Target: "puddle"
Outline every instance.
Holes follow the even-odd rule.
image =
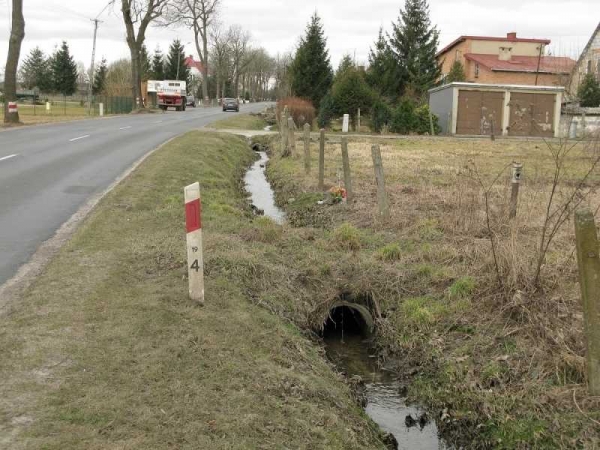
[[[257,152],[261,158],[253,164],[246,174],[244,180],[246,189],[251,195],[252,204],[258,209],[263,211],[265,216],[269,217],[278,224],[283,224],[285,221],[285,213],[280,208],[276,206],[275,201],[274,194],[270,184],[266,178],[265,171],[265,166],[269,158],[264,151]]]
[[[337,367],[350,377],[357,375],[361,377],[365,384],[365,392],[367,403],[365,410],[372,420],[378,424],[382,430],[393,435],[398,443],[398,449],[405,450],[451,450],[440,437],[434,419],[422,426],[417,423],[409,428],[406,423],[408,414],[417,421],[422,417],[425,411],[417,407],[406,405],[405,399],[400,392],[401,386],[392,374],[377,367],[377,360],[369,351],[369,343],[361,335],[344,333],[336,330],[325,333],[324,338],[327,354]]]

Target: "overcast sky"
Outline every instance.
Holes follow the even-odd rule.
[[[220,20],[226,25],[239,23],[251,32],[254,44],[263,46],[273,55],[293,49],[312,13],[316,10],[323,20],[333,63],[337,63],[345,53],[356,54],[357,61],[364,62],[381,26],[390,31],[392,21],[396,21],[404,0],[222,0],[223,6]],[[600,20],[600,2],[596,0],[458,0],[430,0],[431,18],[440,31],[441,47],[463,34],[503,36],[510,31],[516,31],[520,37],[551,38],[553,54],[577,57]],[[67,40],[76,60],[90,66],[93,28],[90,18],[96,17],[109,0],[23,0],[26,25],[26,34],[22,50],[23,57],[37,45],[50,54],[62,40]],[[108,9],[99,17],[102,21],[98,33],[97,60],[105,57],[110,61],[129,56],[124,37],[125,32],[119,9]],[[192,41],[193,35],[189,30],[150,28],[145,41],[151,53],[159,45],[165,51],[172,40],[178,37],[185,43]],[[4,66],[8,49],[9,21],[9,0],[0,0],[0,65]],[[187,54],[196,53],[192,45],[187,45]]]

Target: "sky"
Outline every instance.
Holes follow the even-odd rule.
[[[392,21],[396,21],[405,0],[221,0],[223,5],[219,20],[225,25],[240,24],[251,33],[253,45],[262,46],[271,54],[283,53],[294,49],[312,13],[317,11],[323,20],[332,62],[335,67],[344,54],[355,55],[358,63],[367,63],[369,50],[376,38],[380,27],[390,32]],[[507,32],[516,31],[519,37],[547,38],[552,40],[551,54],[577,58],[600,20],[600,2],[596,0],[429,0],[432,23],[436,25],[440,33],[440,48],[462,35],[505,36]],[[26,25],[26,36],[22,46],[22,59],[36,45],[49,54],[63,39],[67,41],[76,61],[80,61],[90,67],[94,24],[89,20],[97,17],[109,0],[23,0]],[[108,7],[100,16],[96,57],[97,61],[104,57],[109,61],[128,57],[128,49],[124,39],[125,32],[119,8]],[[158,45],[165,52],[173,39],[178,38],[185,44],[187,53],[196,55],[193,44],[186,44],[194,40],[192,31],[182,28],[152,28],[147,31],[146,44],[151,53]],[[0,66],[4,66],[7,54],[10,23],[10,0],[0,0]]]

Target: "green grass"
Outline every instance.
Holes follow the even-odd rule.
[[[234,129],[257,130],[263,130],[267,125],[266,121],[260,117],[247,114],[232,113],[232,116],[214,123],[211,127],[218,129]]]
[[[244,169],[255,157],[243,140],[225,135],[194,132],[175,140],[149,158],[138,170],[107,196],[19,302],[0,321],[0,447],[14,449],[236,449],[285,448],[361,449],[382,448],[378,433],[352,397],[349,388],[324,359],[318,347],[284,316],[299,317],[304,298],[308,298],[303,282],[290,276],[296,260],[317,267],[301,234],[284,232],[266,218],[252,219],[239,183]],[[195,181],[202,185],[206,291],[206,307],[198,308],[188,300],[182,187]]]

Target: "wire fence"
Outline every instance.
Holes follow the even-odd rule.
[[[69,97],[53,97],[40,95],[36,98],[25,99],[21,98],[17,103],[20,116],[27,117],[27,116],[40,117],[46,116],[51,117],[68,116],[73,117],[100,116],[100,104],[103,104],[103,115],[128,114],[134,109],[134,103],[132,97],[97,96],[92,99],[91,109],[86,98],[79,98],[75,96]],[[2,118],[4,113],[4,105],[0,103],[2,112]]]

